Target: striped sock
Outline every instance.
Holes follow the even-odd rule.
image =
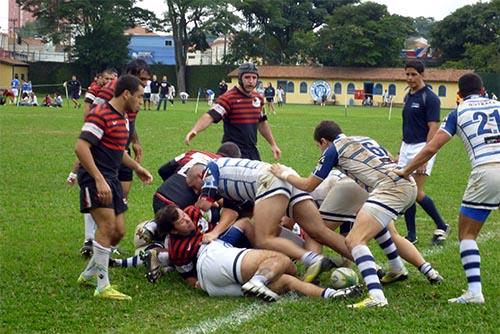
[[[481,279],[480,272],[480,254],[479,249],[475,240],[462,240],[460,243],[460,253],[461,259],[465,273],[468,283],[468,290],[473,293],[476,294],[482,293]]]
[[[319,259],[321,258],[321,255],[318,254],[312,251],[308,251],[301,257],[301,261],[303,262],[306,267],[308,267],[314,263]]]
[[[427,277],[429,278],[434,277],[436,276],[436,272],[430,263],[426,262],[425,263],[421,265],[418,267],[419,271]]]
[[[113,259],[112,257],[111,261],[117,266],[120,266],[124,268],[135,267],[142,266],[143,262],[138,255],[137,255],[126,258],[120,259]]]
[[[109,279],[108,273],[109,261],[111,250],[110,248],[106,248],[101,245],[96,241],[94,239],[93,244],[93,256],[95,263],[95,269],[97,277],[97,287],[99,291],[101,291],[110,284]]]
[[[396,247],[390,235],[390,234],[385,227],[380,233],[375,236],[375,238],[381,248],[388,259],[389,264],[392,272],[397,273],[403,271],[404,265],[399,255]]]
[[[321,296],[322,298],[327,299],[331,297],[336,291],[335,289],[330,288],[326,288],[322,291]]]
[[[358,245],[352,249],[352,255],[362,275],[370,295],[371,296],[376,299],[385,299],[381,284],[376,272],[376,267],[374,259],[372,254],[367,246],[363,245]]]

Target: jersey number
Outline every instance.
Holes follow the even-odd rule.
[[[500,133],[500,115],[498,110],[494,110],[491,114],[487,114],[483,112],[475,112],[473,115],[473,120],[476,120],[481,119],[480,122],[477,132],[478,135],[480,135],[488,133],[492,133],[494,131],[491,129],[485,129],[486,126],[488,122],[489,117],[494,117],[497,125],[498,130]]]
[[[388,154],[386,150],[382,147],[374,145],[375,144],[368,142],[366,142],[362,144],[363,146],[375,155],[380,157],[384,157],[388,156]]]

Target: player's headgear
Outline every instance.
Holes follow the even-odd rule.
[[[244,63],[240,65],[238,69],[238,82],[241,87],[243,86],[242,77],[244,74],[249,73],[253,73],[259,76],[259,74],[258,69],[256,65],[252,63]]]

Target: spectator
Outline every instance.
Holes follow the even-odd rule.
[[[73,75],[71,80],[65,83],[65,87],[66,86],[68,91],[68,95],[72,102],[74,106],[74,108],[80,108],[81,104],[79,103],[79,99],[81,91],[81,85],[79,81],[77,79],[75,75]],[[61,102],[61,106],[62,108],[62,104]]]
[[[278,106],[278,107],[282,107],[284,102],[285,94],[284,89],[280,86],[278,86],[277,94]]]
[[[228,86],[223,79],[219,84],[219,96],[220,96],[227,92],[228,88]]]
[[[53,103],[52,97],[48,94],[47,94],[42,101],[42,106],[45,107],[52,107],[52,103]]]
[[[17,99],[19,94],[20,82],[16,73],[14,77],[14,78],[11,82],[11,91],[14,97],[13,100],[14,102],[15,100],[17,104]]]
[[[54,95],[53,105],[52,106],[60,108],[62,108],[63,104],[63,100],[59,92],[55,92]]]
[[[170,85],[167,80],[167,76],[163,76],[162,81],[160,84],[159,97],[160,98],[159,102],[157,106],[157,110],[158,112],[163,101],[163,110],[165,111],[167,107],[167,98],[169,91],[169,87]]]
[[[159,95],[160,83],[157,79],[157,75],[153,75],[150,83],[151,97],[151,101],[155,107],[159,102]]]
[[[189,94],[185,92],[181,92],[179,95],[181,100],[183,104],[185,104],[189,97]]]
[[[207,89],[206,91],[207,101],[209,106],[212,106],[214,101],[215,95],[214,91],[210,89]]]
[[[275,113],[274,102],[275,90],[273,86],[272,88],[272,83],[269,82],[267,87],[264,92],[267,108],[268,106],[268,111],[273,113],[274,115]]]

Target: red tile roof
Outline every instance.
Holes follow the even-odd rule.
[[[358,80],[389,81],[405,81],[405,73],[403,68],[358,68],[336,67],[306,66],[259,66],[259,75],[266,78],[309,79]],[[425,81],[456,82],[464,74],[474,72],[470,70],[443,69],[427,68],[424,73]],[[229,77],[237,77],[237,68],[228,74]]]
[[[10,58],[0,57],[0,63],[7,64],[7,65],[22,66],[29,66],[29,64],[23,62]]]
[[[127,35],[133,35],[146,36],[146,35],[150,36],[154,36],[158,35],[151,31],[146,28],[138,26],[136,26],[136,27],[125,30],[124,34]]]

